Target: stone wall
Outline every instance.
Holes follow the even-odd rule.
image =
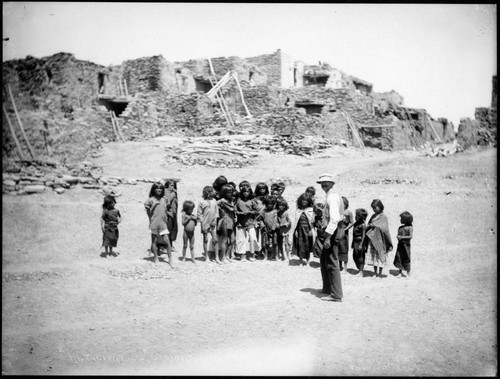
[[[480,127],[480,123],[476,120],[472,120],[469,118],[461,118],[458,129],[457,138],[458,143],[460,147],[464,150],[477,145],[478,141],[478,131]]]
[[[257,57],[246,58],[247,62],[257,67],[266,75],[267,79],[267,85],[281,86],[282,59],[281,54],[281,50],[277,50],[275,53],[271,54],[256,56]]]
[[[165,61],[161,54],[157,56],[148,57],[132,60],[123,61],[121,68],[123,76],[127,82],[128,90],[129,94],[133,96],[137,93],[141,92],[156,91],[160,91],[166,89],[161,79],[162,77],[162,68],[164,68]]]

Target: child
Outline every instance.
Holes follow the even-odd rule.
[[[167,179],[164,184],[165,190],[165,194],[164,196],[167,201],[167,225],[169,232],[168,236],[171,248],[174,250],[173,243],[176,239],[178,232],[178,222],[177,218],[178,210],[178,202],[177,185],[175,179]]]
[[[214,197],[216,200],[220,200],[221,198],[221,191],[223,186],[229,183],[226,177],[222,175],[219,175],[215,180],[212,185],[216,193]]]
[[[232,202],[233,192],[233,187],[227,184],[222,187],[220,194],[221,198],[217,203],[219,211],[219,216],[217,224],[217,232],[219,236],[218,240],[219,244],[219,253],[221,257],[220,260],[218,255],[216,255],[216,263],[227,262],[230,253],[231,245],[231,240],[235,223],[235,210]]]
[[[269,195],[269,189],[266,183],[260,181],[256,186],[254,192],[255,199],[257,210],[258,208],[259,215],[256,220],[256,227],[255,225],[257,240],[261,243],[261,230],[263,226],[262,220],[260,214],[264,209],[262,201],[265,196]]]
[[[255,229],[256,218],[258,214],[257,204],[254,199],[253,192],[248,181],[242,181],[239,186],[240,190],[238,198],[235,205],[235,211],[237,219],[236,236],[236,251],[240,256],[240,261],[245,261],[247,249],[250,253],[249,261],[254,261],[255,250],[260,251],[260,245],[257,241]]]
[[[293,232],[292,253],[297,255],[300,259],[300,264],[305,265],[309,264],[310,254],[313,249],[313,245],[315,237],[313,201],[312,197],[308,194],[304,194],[300,195],[297,201],[297,208],[293,226],[292,228]]]
[[[202,193],[203,200],[199,202],[197,214],[198,221],[200,222],[201,232],[203,236],[203,247],[205,255],[205,261],[208,262],[210,261],[208,245],[208,240],[211,235],[211,244],[216,257],[219,257],[218,246],[218,239],[216,231],[216,223],[218,212],[217,202],[214,198],[215,194],[215,190],[210,186],[205,186]]]
[[[183,202],[182,215],[182,225],[184,226],[183,239],[183,244],[182,259],[185,260],[186,258],[186,253],[188,241],[191,253],[191,258],[194,264],[196,262],[194,256],[194,245],[195,239],[194,232],[196,227],[197,221],[197,216],[193,214],[194,209],[195,205],[193,201],[187,200]]]
[[[283,197],[283,194],[286,188],[286,184],[282,181],[280,181],[276,184],[278,185],[279,196],[282,197]]]
[[[316,190],[314,186],[310,186],[306,188],[305,193],[306,193],[310,194],[312,198],[314,203],[316,203],[315,197],[316,195]]]
[[[280,187],[278,183],[272,183],[271,187],[270,188],[270,195],[274,197],[276,199],[281,197],[281,191]]]
[[[369,244],[367,258],[367,264],[374,266],[374,278],[382,278],[382,271],[387,259],[387,255],[393,248],[392,242],[389,230],[389,226],[387,216],[383,213],[384,207],[382,202],[378,199],[374,199],[371,204],[374,213],[371,217],[367,225],[366,234]],[[377,273],[377,267],[379,268]]]
[[[151,188],[148,199],[144,204],[145,209],[149,219],[149,228],[151,232],[151,250],[154,256],[154,262],[158,263],[158,256],[157,245],[164,246],[165,244],[170,265],[173,266],[170,241],[168,237],[169,232],[167,225],[168,221],[167,216],[167,201],[164,196],[165,192],[164,186],[160,183],[154,183]]]
[[[323,203],[316,203],[314,206],[314,226],[316,229],[316,237],[314,241],[314,245],[313,252],[314,256],[319,259],[321,256],[323,250],[323,246],[325,237],[325,231],[328,224],[325,209],[326,205]]]
[[[277,210],[275,209],[276,199],[274,196],[267,196],[263,199],[264,209],[261,214],[263,222],[262,237],[263,252],[264,260],[268,260],[268,256],[272,260],[276,260],[276,248],[277,242],[276,235],[276,231],[278,227],[278,221]]]
[[[399,274],[403,277],[410,276],[411,264],[411,241],[413,233],[413,226],[412,228],[413,216],[408,212],[406,211],[400,214],[400,221],[402,225],[398,229],[398,236],[397,234],[398,243],[395,257],[394,262],[394,266],[399,269]]]
[[[363,276],[363,272],[365,261],[366,247],[367,249],[366,238],[366,224],[365,224],[368,213],[365,209],[360,208],[355,210],[355,222],[353,225],[353,238],[351,247],[353,248],[353,260],[356,266],[359,271],[357,275],[359,276]]]
[[[119,210],[115,208],[116,201],[114,197],[110,195],[104,196],[104,201],[102,206],[103,210],[101,218],[101,227],[103,234],[103,245],[105,248],[105,256],[110,255],[116,256],[113,252],[113,247],[116,247],[119,236],[118,224],[121,222],[121,215]]]
[[[236,250],[236,227],[233,231],[230,236],[229,243],[229,249],[227,255],[227,262],[232,262],[232,258],[234,257]],[[232,182],[228,182],[228,186],[229,184],[233,189],[232,195],[231,198],[231,203],[234,207],[236,203],[240,195],[240,194],[237,189],[236,183]],[[235,223],[236,221],[236,214],[235,216]]]
[[[278,256],[281,260],[286,260],[290,261],[290,247],[288,243],[288,234],[291,228],[291,221],[288,212],[289,207],[287,202],[283,197],[277,200],[276,206],[277,210],[278,226],[276,236],[277,236]]]
[[[348,229],[353,225],[354,219],[352,212],[348,209],[349,205],[348,199],[346,197],[342,196],[344,207],[344,218],[339,222],[338,227],[344,229],[343,235],[339,242],[339,246],[338,257],[339,261],[340,271],[347,267],[349,246],[348,242],[349,238],[349,233]]]

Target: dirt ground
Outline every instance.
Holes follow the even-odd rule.
[[[497,374],[497,205],[496,149],[467,152],[444,158],[431,158],[414,151],[394,152],[336,147],[314,158],[261,153],[253,166],[234,170],[166,164],[164,147],[178,144],[178,140],[161,138],[147,142],[108,143],[99,158],[89,160],[104,167],[104,175],[130,178],[179,178],[179,199],[199,201],[203,187],[222,174],[237,183],[284,179],[289,183],[284,195],[292,205],[306,186],[315,185],[320,199],[324,194],[314,180],[325,171],[339,176],[334,189],[349,198],[351,210],[362,207],[371,213],[370,202],[377,197],[383,201],[395,242],[400,213],[406,209],[414,215],[412,278],[398,278],[390,256],[385,279],[372,279],[371,267],[366,268],[366,277],[357,277],[351,251],[347,271],[342,273],[344,301],[340,303],[322,301],[319,263],[316,258],[308,267],[297,266],[296,257],[289,263],[278,261],[235,262],[221,266],[198,259],[196,264],[180,261],[182,239],[175,241],[175,269],[163,261],[154,265],[148,252],[150,238],[144,204],[152,184],[140,182],[136,185],[120,185],[117,207],[123,215],[116,257],[102,258],[100,219],[102,200],[101,192],[77,187],[59,195],[49,192],[27,196],[2,196],[2,374],[71,375],[149,374],[154,375],[302,375],[493,376]],[[197,230],[195,255],[201,257],[201,234]]]

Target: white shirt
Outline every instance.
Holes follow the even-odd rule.
[[[327,215],[328,219],[328,223],[325,232],[330,235],[334,235],[333,234],[337,228],[338,222],[342,220],[344,211],[343,201],[339,195],[330,189],[326,194],[326,203],[328,211]]]

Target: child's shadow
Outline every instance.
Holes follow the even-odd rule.
[[[359,272],[359,270],[353,269],[352,268],[348,268],[347,270],[346,268],[346,272],[347,272],[352,275],[357,275]]]
[[[165,260],[168,258],[161,256],[159,256],[158,259],[158,263],[169,263]],[[143,257],[142,259],[150,262],[154,262],[154,256],[151,256],[147,257]]]
[[[309,267],[316,268],[322,267],[320,266],[322,265],[318,262],[312,261],[310,261],[309,265],[311,266]]]
[[[118,255],[118,254],[114,252],[110,253],[102,252],[100,255],[100,257],[104,258],[111,257],[117,257]]]
[[[307,292],[319,298],[325,297],[330,295],[327,293],[323,293],[322,290],[315,289],[311,288],[304,288],[299,291],[303,292]]]
[[[289,262],[289,266],[300,266],[302,265],[299,259],[290,259]]]
[[[397,276],[401,273],[400,272],[399,270],[394,270],[390,269],[389,272],[390,275]]]

